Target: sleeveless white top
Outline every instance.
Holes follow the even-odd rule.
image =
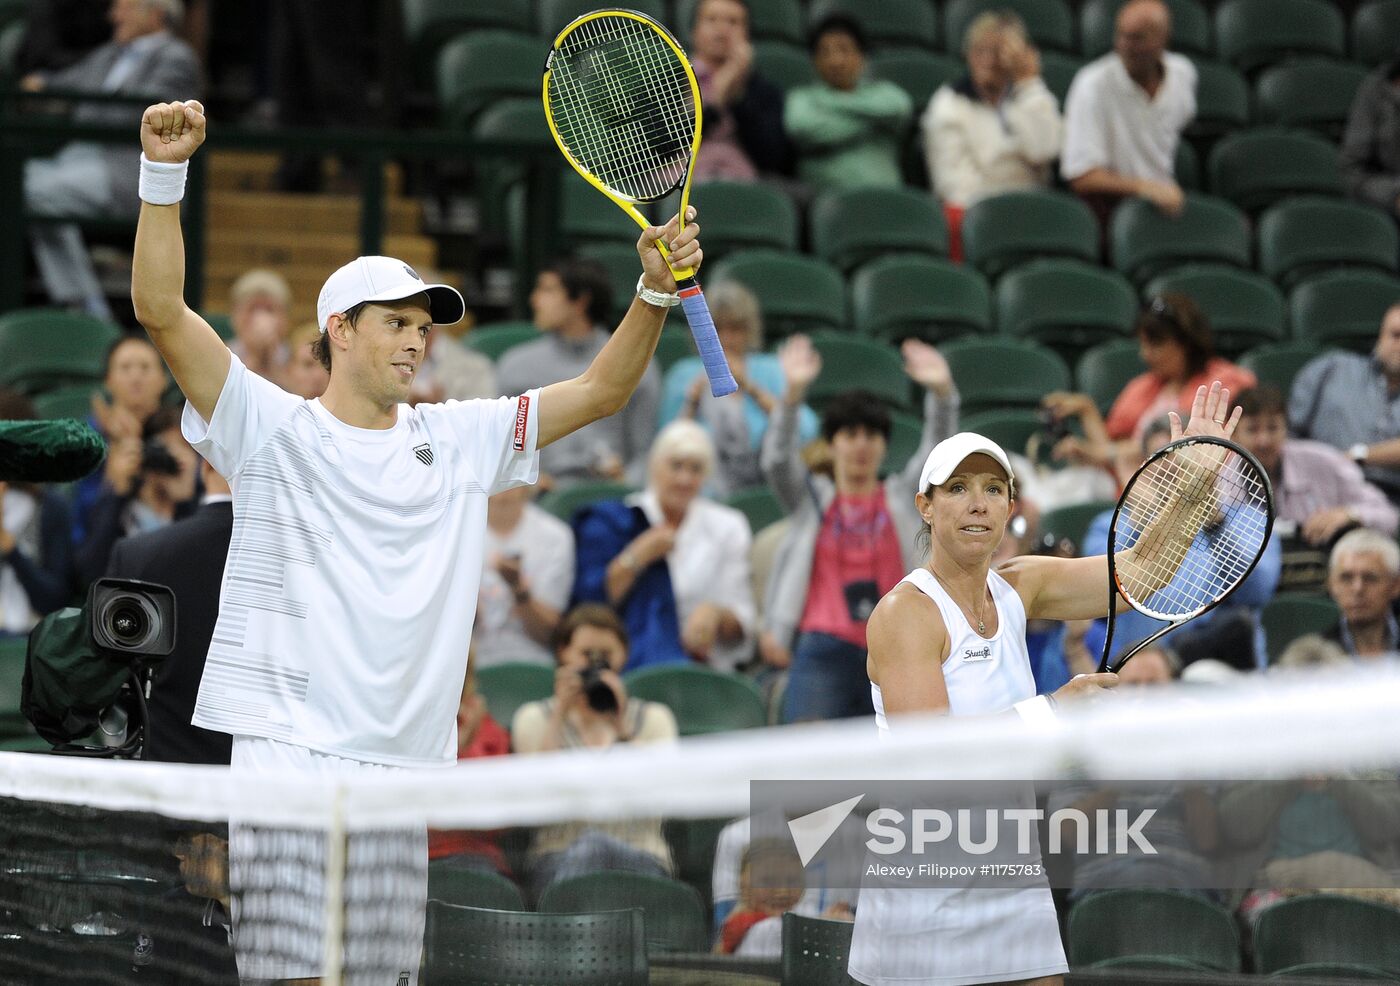
[[[1068,970],[1049,884],[1027,888],[911,888],[875,885],[873,880],[862,887],[858,901],[848,971],[854,979],[870,986],[953,986],[1021,980],[1064,973]],[[980,636],[930,571],[919,567],[904,578],[936,602],[950,641],[950,652],[942,667],[952,715],[987,715],[1001,713],[1036,693],[1025,641],[1026,614],[1016,590],[994,571],[987,578],[997,613],[998,630],[990,639]],[[889,732],[880,686],[871,684],[878,729]]]

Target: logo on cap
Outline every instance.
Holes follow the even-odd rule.
[[[407,274],[415,280],[421,281],[422,279],[414,269],[405,263],[403,267]]]

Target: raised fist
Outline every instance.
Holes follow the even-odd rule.
[[[204,140],[206,132],[206,120],[201,102],[192,100],[187,102],[178,101],[151,105],[144,111],[141,127],[142,148],[147,159],[153,162],[176,164],[189,160]]]

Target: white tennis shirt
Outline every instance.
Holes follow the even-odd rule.
[[[339,421],[316,400],[304,401],[252,373],[234,356],[210,422],[186,404],[182,425],[185,436],[233,487],[234,526],[222,582],[219,613],[192,721],[202,727],[234,734],[267,737],[355,760],[403,766],[447,766],[456,760],[455,722],[481,575],[488,495],[537,479],[537,390],[515,398],[398,407],[395,426],[382,430],[360,429]]]

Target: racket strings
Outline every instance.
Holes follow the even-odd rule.
[[[580,25],[561,41],[551,63],[549,105],[562,143],[575,160],[618,194],[636,201],[656,201],[684,181],[697,125],[689,75],[677,54],[652,25],[626,17],[601,17]]]
[[[1165,619],[1178,619],[1200,612],[1234,588],[1248,575],[1267,538],[1269,511],[1268,483],[1248,460],[1215,444],[1184,445],[1150,464],[1133,478],[1114,526],[1113,549],[1116,554],[1132,549],[1131,560],[1120,558],[1115,567],[1120,591],[1139,611]]]

